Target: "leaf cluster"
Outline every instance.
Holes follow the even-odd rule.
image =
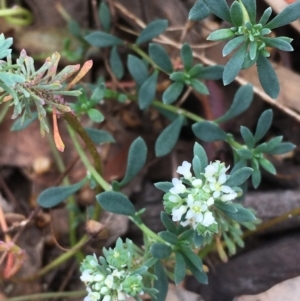
[[[273,19],[269,21],[272,11],[270,7],[266,9],[258,21],[256,21],[256,0],[235,0],[229,8],[226,0],[198,0],[190,12],[189,18],[192,20],[200,20],[204,18],[211,12],[228,23],[232,24],[232,27],[217,30],[211,33],[207,39],[212,41],[229,40],[224,47],[222,53],[224,57],[236,50],[225,66],[223,74],[223,82],[225,86],[231,83],[242,69],[248,68],[255,64],[257,65],[258,76],[261,84],[266,93],[274,99],[278,96],[280,88],[277,76],[272,66],[267,58],[270,54],[268,48],[276,48],[282,51],[292,51],[293,47],[290,45],[293,40],[285,36],[271,37],[272,30],[290,23],[296,20],[300,17],[300,2],[297,1],[287,7]]]

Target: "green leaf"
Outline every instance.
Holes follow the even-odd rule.
[[[130,182],[134,177],[138,174],[145,164],[147,156],[147,148],[146,144],[142,138],[140,137],[139,137],[133,141],[129,149],[129,153],[128,155],[126,172],[124,177],[120,183],[119,182],[120,186],[123,186]]]
[[[176,227],[174,223],[170,218],[166,212],[164,211],[162,211],[160,215],[161,220],[166,229],[170,232],[175,234],[176,232]]]
[[[259,169],[254,169],[254,170],[251,177],[252,184],[254,188],[257,188],[259,185],[261,181],[261,173]]]
[[[271,150],[266,153],[271,154],[273,155],[276,154],[282,154],[287,153],[293,150],[296,146],[294,144],[287,142],[283,142],[276,146]]]
[[[238,27],[242,25],[243,23],[243,11],[240,3],[236,1],[234,1],[231,6],[230,9],[230,14],[231,20],[234,25],[234,26]]]
[[[166,20],[155,20],[147,25],[147,27],[143,29],[143,30],[140,34],[137,40],[136,39],[136,44],[139,45],[145,42],[147,42],[151,40],[159,35],[167,29],[168,25],[168,21]]]
[[[247,148],[241,147],[243,148],[235,149],[235,150],[237,154],[238,154],[240,158],[247,159],[251,159],[253,156],[252,151]]]
[[[182,248],[181,249],[181,254],[191,262],[199,271],[203,271],[203,266],[201,258],[191,250],[189,246]]]
[[[251,104],[253,99],[253,90],[252,85],[246,84],[248,85],[241,86],[236,93],[234,97],[234,99],[230,107],[226,113],[222,116],[215,120],[215,122],[220,123],[232,119],[247,110]]]
[[[226,0],[204,0],[204,2],[211,11],[214,14],[220,18],[228,22],[228,23],[232,23],[231,20],[229,7],[228,6]]]
[[[264,158],[259,158],[258,161],[261,166],[268,172],[274,175],[276,174],[276,170],[273,164],[268,160]]]
[[[243,45],[230,59],[226,65],[225,64],[223,75],[223,84],[226,85],[230,84],[236,77],[242,68],[245,59],[247,46]]]
[[[155,143],[155,153],[157,157],[160,157],[166,155],[171,152],[177,141],[178,140],[181,128],[184,121],[184,116],[180,115],[179,115],[176,120],[175,120],[162,131],[158,137]]]
[[[226,181],[226,185],[233,187],[235,186],[239,186],[242,184],[249,178],[253,171],[253,169],[248,167],[242,167],[242,168],[237,170],[231,174],[229,179]]]
[[[257,142],[267,133],[267,132],[271,126],[273,117],[273,113],[271,109],[267,109],[269,110],[265,110],[261,115],[258,120],[256,129],[254,137],[256,143]]]
[[[92,108],[88,110],[87,113],[90,119],[95,122],[98,123],[102,122],[104,119],[104,117],[102,113],[98,110],[94,108]]]
[[[210,34],[207,38],[207,40],[214,41],[218,41],[225,40],[231,38],[232,38],[236,35],[235,34],[230,28],[227,28],[223,29],[219,29],[210,33]]]
[[[140,89],[138,93],[138,101],[140,109],[143,110],[149,107],[149,106],[155,98],[156,90],[158,75],[158,71],[154,71],[144,83],[142,84]]]
[[[257,55],[257,42],[255,41],[251,42],[250,41],[249,50],[249,57],[251,61],[252,59],[252,61],[256,59]]]
[[[190,82],[191,87],[199,93],[203,95],[208,95],[209,93],[209,92],[205,84],[204,84],[200,81],[196,79],[191,79]]]
[[[245,40],[245,38],[243,35],[241,36],[236,37],[231,40],[227,42],[222,51],[223,58],[229,54],[234,50],[240,46]]]
[[[160,68],[167,73],[172,73],[173,71],[173,66],[169,56],[165,49],[160,45],[152,43],[150,43],[149,46],[149,54],[151,58],[159,68]]]
[[[184,72],[174,72],[170,75],[170,79],[177,82],[184,82],[186,77]]]
[[[216,207],[223,212],[228,213],[226,212],[235,213],[239,210],[235,207],[235,206],[229,203],[219,202],[221,201],[216,201],[214,204],[215,208]]]
[[[175,255],[175,262],[174,277],[174,281],[176,285],[177,285],[182,282],[186,274],[186,266],[185,261],[182,255],[178,252],[176,252]]]
[[[101,193],[96,196],[96,198],[101,207],[105,210],[112,213],[124,215],[129,216],[134,216],[135,212],[136,212],[134,207],[130,200],[129,200],[127,196],[122,193],[113,191],[107,191]]]
[[[186,264],[188,268],[192,273],[194,277],[198,280],[198,282],[206,284],[208,283],[208,279],[206,273],[202,271],[204,270],[199,270],[199,268],[192,263],[189,258],[184,255],[186,254],[182,254],[184,258]]]
[[[205,151],[203,147],[197,142],[194,144],[193,153],[195,157],[196,155],[199,159],[201,164],[201,172],[203,172],[205,168],[208,164],[208,159]]]
[[[256,220],[256,218],[254,214],[248,209],[239,204],[232,204],[237,207],[237,211],[236,213],[226,212],[226,213],[224,212],[227,216],[236,221],[241,223],[246,222],[252,222]]]
[[[11,128],[11,131],[20,131],[26,128],[27,127],[38,118],[38,114],[37,112],[33,112],[30,117],[20,118],[16,119]]]
[[[261,37],[260,39],[264,42],[265,42],[267,46],[276,48],[283,51],[292,51],[294,50],[290,43],[286,41],[280,37],[271,38],[269,37]]]
[[[187,73],[185,77],[185,80],[192,78],[201,78],[201,74],[203,69],[204,68],[202,64],[197,64],[193,66]]]
[[[13,87],[18,83],[24,83],[25,81],[25,77],[23,75],[15,74],[7,72],[1,72],[0,75],[0,81],[1,81],[6,85],[9,87]]]
[[[254,24],[256,23],[256,13],[257,9],[256,4],[256,0],[242,0],[243,3],[248,13],[250,20],[251,23]]]
[[[56,206],[81,189],[87,181],[86,177],[85,179],[84,179],[78,183],[72,185],[66,186],[56,187],[52,187],[45,190],[40,194],[37,200],[38,203],[41,207],[46,208],[51,208]]]
[[[266,9],[260,19],[258,23],[262,25],[263,27],[266,24],[272,13],[272,8],[270,7]]]
[[[198,234],[197,231],[194,231],[194,235],[193,240],[195,247],[198,248],[204,243],[204,239],[203,236]]]
[[[127,63],[128,69],[135,82],[140,86],[146,81],[149,75],[148,72],[147,68],[144,62],[140,59],[135,56],[131,55],[128,56],[128,61]]]
[[[192,161],[192,165],[193,171],[196,177],[199,178],[201,177],[201,172],[203,168],[202,169],[201,162],[198,156],[194,156],[193,160]]]
[[[104,1],[101,1],[101,3],[99,7],[99,17],[102,28],[106,31],[108,31],[110,30],[111,20],[110,15],[110,11],[108,7]]]
[[[178,242],[177,234],[176,236],[175,234],[168,231],[162,231],[158,233],[159,236],[167,242],[171,244],[176,245]]]
[[[299,18],[300,18],[300,2],[298,1],[295,2],[289,5],[274,18],[264,26],[268,28],[270,29],[274,29],[291,23]]]
[[[185,71],[189,71],[192,67],[193,63],[193,56],[191,47],[186,43],[185,42],[181,48],[180,53],[181,59],[183,63]]]
[[[226,246],[228,249],[230,255],[234,255],[236,252],[236,247],[234,242],[230,239],[226,233],[227,232],[223,232],[223,235]]]
[[[155,264],[154,269],[154,273],[157,278],[154,282],[154,288],[157,289],[158,292],[155,297],[156,297],[155,300],[160,301],[165,301],[167,295],[168,289],[168,281],[165,269],[163,265],[160,261],[157,261]]]
[[[95,144],[99,144],[110,143],[115,142],[115,140],[112,136],[112,135],[107,132],[106,131],[93,128],[85,128],[85,130],[89,136]]]
[[[176,101],[179,97],[182,92],[184,87],[184,83],[180,82],[174,82],[165,90],[163,94],[162,99],[165,104],[170,104]]]
[[[154,257],[160,259],[166,258],[170,256],[172,252],[172,251],[171,247],[163,243],[153,243],[151,246],[150,251],[153,256]]]
[[[212,122],[208,121],[202,121],[204,122],[200,122],[193,124],[192,129],[196,137],[206,142],[210,142],[220,140],[226,140],[227,136],[227,134],[216,124]]]
[[[269,142],[264,143],[266,146],[264,151],[262,152],[267,152],[273,150],[274,147],[278,146],[281,142],[283,138],[283,136],[278,136],[273,138],[269,140],[267,141]]]
[[[203,0],[197,0],[193,7],[191,9],[188,16],[189,20],[194,21],[199,21],[205,19],[210,13],[210,11],[206,5]]]
[[[224,72],[224,67],[220,65],[216,65],[214,66],[202,67],[200,72],[198,73],[197,77],[203,79],[214,80],[218,80],[222,78],[223,70]],[[191,77],[193,76],[190,73]]]
[[[122,45],[124,42],[120,39],[110,34],[103,32],[99,31],[95,31],[86,36],[85,39],[90,45],[101,48],[115,46]]]
[[[255,143],[254,137],[252,133],[247,127],[241,126],[240,131],[240,132],[242,136],[244,141],[249,149],[252,149],[254,147]]]
[[[113,47],[110,53],[110,57],[109,59],[111,68],[113,72],[117,79],[121,79],[124,75],[124,68],[123,64],[116,47]]]
[[[169,190],[173,187],[173,184],[170,182],[158,182],[154,184],[156,188],[159,188],[157,189],[161,190],[166,193],[170,191]]]

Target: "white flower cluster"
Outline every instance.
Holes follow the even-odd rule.
[[[194,177],[191,172],[191,164],[185,160],[177,169],[177,172],[183,176],[181,179],[173,178],[172,182],[173,186],[164,197],[164,204],[166,212],[172,215],[173,221],[178,221],[183,226],[189,225],[200,234],[204,235],[218,232],[217,231],[217,223],[213,214],[210,208],[216,200],[227,202],[236,198],[237,194],[233,189],[225,184],[227,180],[226,172],[229,168],[219,161],[212,162],[205,168],[205,172],[201,174],[199,178]]]
[[[99,262],[96,255],[92,256],[90,255],[86,257],[81,266],[82,274],[80,278],[86,285],[88,294],[84,299],[84,301],[122,301],[126,299],[126,296],[136,296],[143,293],[143,289],[142,276],[137,274],[132,274],[127,268],[126,264],[121,264],[117,263],[117,267],[110,264],[110,260],[101,256]],[[113,250],[110,253],[112,261],[117,262],[120,258],[122,262],[122,254],[117,250]]]

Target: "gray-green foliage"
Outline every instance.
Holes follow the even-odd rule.
[[[300,16],[300,2],[297,1],[287,7],[273,19],[269,21],[272,12],[271,8],[266,9],[258,22],[256,19],[256,0],[235,0],[230,7],[225,0],[202,0],[197,2],[191,11],[190,16],[192,20],[200,20],[204,18],[207,13],[200,13],[202,6],[199,5],[203,2],[205,11],[209,10],[220,18],[232,24],[232,27],[217,30],[213,32],[208,36],[208,40],[216,41],[229,39],[223,50],[223,56],[226,56],[236,49],[236,52],[227,63],[224,69],[223,78],[224,85],[230,84],[239,73],[241,69],[248,68],[256,63],[260,82],[266,93],[273,98],[277,97],[279,93],[279,83],[276,74],[273,69],[267,58],[271,55],[267,47],[276,48],[283,51],[292,51],[293,47],[291,45],[292,39],[284,36],[274,37],[269,36],[273,29],[283,26],[297,20]]]

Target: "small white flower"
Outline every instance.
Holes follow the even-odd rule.
[[[104,296],[105,297],[101,300],[104,301],[111,301],[111,296],[109,295],[108,295]]]
[[[186,215],[186,218],[189,219],[193,218],[197,223],[202,222],[203,218],[203,212],[207,210],[207,205],[204,203],[199,201],[195,201],[194,203],[190,205],[190,209],[188,211]]]
[[[192,181],[192,185],[196,188],[201,188],[203,183],[204,182],[200,179],[196,179]]]
[[[190,170],[191,166],[191,163],[187,162],[188,161],[183,161],[182,165],[178,167],[176,171],[180,174],[184,176],[183,177],[187,179],[191,179],[192,178],[192,174]]]
[[[112,288],[114,283],[114,279],[113,275],[108,275],[105,280],[104,282],[107,287],[111,289]]]
[[[202,223],[204,226],[208,227],[214,223],[216,223],[215,219],[212,213],[213,212],[208,211],[206,213],[205,211],[204,217]]]
[[[172,181],[172,185],[173,183],[174,187],[170,189],[170,192],[174,194],[184,193],[186,190],[185,184],[184,186],[182,183],[182,181],[176,178],[173,178]]]
[[[90,273],[94,272],[90,269],[85,270],[83,271],[81,276],[80,277],[81,281],[86,282],[93,282],[95,277],[95,276]]]
[[[221,192],[226,193],[230,193],[232,189],[229,186],[223,185],[226,181],[227,179],[226,174],[221,174],[218,179],[218,180],[213,183],[212,181],[209,185],[210,190],[213,191],[213,196],[215,199],[221,196]]]
[[[214,204],[214,199],[215,198],[211,197],[207,200],[207,206],[209,207]]]
[[[110,290],[107,286],[103,286],[100,291],[101,294],[104,295],[108,294],[110,291]]]
[[[232,190],[229,194],[223,194],[221,197],[221,201],[225,202],[233,200],[237,197],[237,193],[236,192]]]
[[[168,199],[169,199],[170,202],[174,203],[178,203],[183,200],[177,195],[173,194],[171,195],[170,195]]]
[[[172,220],[175,221],[179,221],[181,220],[183,213],[184,215],[187,209],[187,206],[182,205],[178,208],[177,209],[173,208],[172,213]]]
[[[87,288],[88,294],[84,299],[84,301],[98,301],[100,298],[101,297],[99,292],[94,292],[89,288]]]
[[[126,299],[126,297],[125,293],[124,293],[120,291],[116,292],[118,293],[117,299],[118,301],[122,301]]]
[[[100,274],[95,275],[94,277],[94,281],[100,282],[105,278],[104,275],[103,275],[99,273]]]
[[[196,222],[194,218],[189,218],[191,219],[186,219],[186,220],[181,222],[180,224],[184,227],[188,225],[192,226],[193,229],[196,229],[198,223]]]
[[[119,278],[119,279],[124,275],[125,271],[123,270],[124,271],[119,271],[115,269],[112,273],[113,276]]]

